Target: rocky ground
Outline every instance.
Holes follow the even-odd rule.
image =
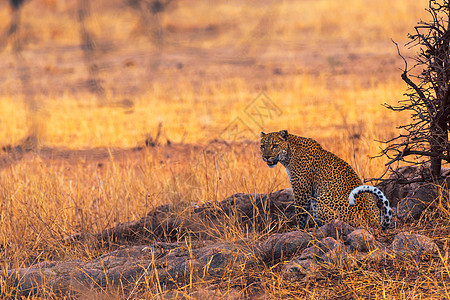
[[[69,245],[75,243],[113,243],[121,246],[116,250],[89,261],[74,260],[70,261],[46,261],[28,267],[4,272],[4,279],[22,295],[37,293],[44,287],[58,292],[75,294],[87,289],[101,289],[108,285],[133,290],[149,278],[153,288],[164,286],[168,298],[173,296],[169,291],[194,280],[211,280],[220,281],[224,276],[250,269],[257,271],[267,267],[280,266],[280,276],[288,281],[296,281],[317,276],[329,267],[344,264],[350,269],[363,263],[378,263],[393,257],[410,255],[419,260],[438,254],[439,247],[432,239],[424,235],[401,230],[400,224],[419,217],[421,211],[437,197],[436,185],[425,185],[414,182],[419,169],[409,167],[398,170],[396,177],[403,176],[414,183],[402,185],[401,189],[388,183],[381,186],[397,206],[397,227],[391,234],[354,228],[338,220],[306,231],[295,230],[293,199],[292,189],[287,189],[269,194],[236,194],[220,202],[212,201],[200,206],[193,203],[185,207],[160,206],[150,212],[142,219],[122,224],[95,235],[74,235],[66,238],[63,242]],[[259,238],[245,237],[233,240],[223,240],[225,230],[239,231],[245,228]]]

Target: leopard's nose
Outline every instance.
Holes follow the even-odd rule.
[[[264,155],[262,156],[264,160],[269,160],[270,159],[270,155]]]

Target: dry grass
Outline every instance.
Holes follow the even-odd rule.
[[[80,51],[75,1],[34,0],[26,2],[22,14],[23,25],[17,35],[28,41],[22,53],[22,63],[28,66],[31,76],[28,82],[21,82],[18,61],[9,44],[3,51],[0,91],[0,146],[17,145],[28,133],[36,134],[40,146],[63,151],[98,148],[111,153],[105,157],[49,157],[41,152],[15,157],[2,152],[0,179],[0,256],[3,270],[26,266],[49,259],[90,259],[110,250],[86,245],[70,247],[61,244],[61,238],[79,232],[95,233],[125,221],[139,219],[153,207],[167,203],[201,203],[214,199],[221,200],[234,193],[266,193],[290,186],[282,167],[269,171],[261,161],[256,144],[259,127],[245,111],[263,91],[282,113],[263,118],[262,129],[267,132],[286,128],[293,133],[315,138],[326,148],[348,161],[362,178],[378,177],[384,170],[384,159],[369,159],[378,153],[380,145],[377,141],[397,135],[395,127],[407,121],[408,116],[391,113],[380,105],[401,98],[405,87],[399,77],[402,61],[398,59],[390,37],[404,44],[406,34],[422,16],[427,1],[373,1],[353,0],[344,2],[327,0],[313,1],[181,1],[160,16],[159,23],[165,34],[163,44],[157,45],[140,23],[137,11],[125,5],[125,1],[96,1],[91,7],[93,17],[87,23],[100,47],[107,49],[97,57],[102,68],[99,75],[106,92],[107,105],[99,105],[98,96],[88,92],[83,84],[88,74]],[[280,278],[280,267],[261,270],[244,270],[242,274],[230,276],[221,282],[197,282],[179,289],[179,294],[194,298],[218,298],[206,290],[207,285],[219,288],[223,299],[254,293],[264,298],[347,299],[353,298],[416,299],[448,297],[448,199],[442,198],[437,201],[439,210],[416,224],[407,225],[407,230],[423,232],[438,240],[442,256],[419,262],[412,257],[393,258],[380,265],[366,264],[354,269],[344,265],[331,267],[317,279],[288,284]],[[244,145],[237,141],[221,148],[221,155],[209,156],[198,150],[211,146],[208,142],[228,136],[227,128],[237,117],[248,127],[241,138],[251,142]],[[159,141],[162,146],[116,156],[114,148],[129,148],[143,145],[146,136],[156,134],[159,124],[163,126]],[[163,291],[144,277],[147,289],[136,294],[150,299]],[[106,292],[89,292],[86,297],[127,297],[123,290]],[[5,4],[0,4],[0,28],[7,28],[11,13]],[[223,238],[245,238],[250,234],[231,228]],[[30,92],[39,109],[31,110],[26,94]],[[11,291],[0,282],[0,295],[5,296]]]
[[[27,134],[28,126],[38,124],[42,143],[49,146],[75,149],[95,147],[132,147],[141,144],[148,133],[155,134],[160,123],[162,123],[162,138],[177,143],[206,143],[219,137],[231,122],[238,116],[250,129],[244,138],[256,140],[259,127],[246,112],[246,108],[258,97],[259,93],[248,88],[242,80],[237,79],[223,86],[212,83],[204,87],[205,91],[196,91],[188,83],[184,85],[182,95],[170,90],[160,84],[154,85],[153,90],[134,98],[132,108],[112,106],[99,107],[94,96],[86,96],[81,99],[67,96],[57,99],[40,99],[41,109],[36,113],[29,113],[26,106],[14,97],[3,97],[0,105],[5,117],[1,119],[0,134],[4,145],[15,144]],[[406,114],[401,117],[383,108],[381,104],[390,99],[402,98],[403,86],[390,81],[368,87],[362,87],[357,78],[343,86],[330,83],[327,78],[303,75],[284,78],[283,87],[267,87],[264,92],[279,109],[280,113],[275,113],[270,117],[262,117],[264,130],[271,131],[281,128],[289,128],[291,132],[322,139],[341,137],[349,132],[361,134],[367,140],[388,138],[397,133],[395,127],[406,121]],[[258,102],[254,105],[262,105]]]

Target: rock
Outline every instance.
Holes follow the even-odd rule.
[[[396,207],[398,202],[405,198],[411,190],[417,188],[417,183],[399,184],[398,181],[407,182],[421,178],[421,169],[414,166],[404,166],[399,168],[390,174],[389,179],[391,180],[380,183],[376,186],[381,189],[385,195],[389,199],[391,207]]]
[[[80,234],[71,235],[63,240],[68,243],[86,240],[93,240],[119,243],[124,242],[142,242],[149,239],[157,241],[168,242],[176,241],[182,236],[189,236],[195,239],[216,239],[222,237],[224,232],[231,226],[235,226],[244,230],[254,230],[258,232],[266,231],[268,227],[275,231],[282,231],[294,228],[296,224],[295,217],[294,199],[292,189],[287,189],[268,194],[248,194],[238,193],[220,202],[214,201],[207,202],[199,207],[191,207],[187,204],[176,207],[171,205],[165,205],[155,208],[140,220],[122,223],[113,228],[105,230],[99,234],[91,236]],[[190,214],[185,212],[190,210]]]
[[[371,233],[364,229],[358,229],[348,234],[345,242],[349,245],[351,250],[367,252],[371,251],[380,247],[379,243],[377,242]]]
[[[432,178],[429,166],[407,166],[401,167],[391,173],[388,181],[381,182],[377,187],[381,189],[389,200],[392,207],[398,206],[398,216],[402,219],[406,219],[410,218],[417,219],[425,207],[434,200],[435,200],[441,191],[446,191],[450,181],[450,169],[442,168],[441,174],[441,178],[435,179]]]
[[[308,278],[313,278],[317,276],[321,269],[321,266],[313,259],[298,259],[298,258],[290,261],[282,268],[281,275],[283,279],[287,280],[292,282],[300,280],[306,276]]]
[[[84,291],[106,286],[113,287],[119,285],[125,291],[134,287],[144,280],[163,286],[167,289],[179,287],[198,280],[219,280],[227,276],[241,276],[243,270],[262,271],[267,267],[288,260],[282,268],[281,277],[291,281],[299,280],[305,277],[313,278],[319,275],[321,271],[338,266],[349,269],[356,266],[363,261],[379,261],[385,257],[385,247],[374,239],[370,233],[362,229],[357,229],[347,235],[346,242],[348,246],[341,241],[330,237],[325,237],[319,241],[313,239],[309,233],[301,231],[273,234],[265,241],[259,242],[247,239],[236,241],[227,241],[215,242],[211,241],[173,242],[157,242],[152,245],[143,245],[131,246],[113,251],[90,261],[77,260],[61,262],[50,261],[34,265],[28,268],[10,270],[3,279],[7,287],[23,296],[38,294],[41,288],[58,292],[82,293]],[[390,248],[395,253],[412,253],[418,256],[436,253],[438,247],[431,239],[417,234],[401,233],[396,236]],[[350,253],[350,249],[358,252]]]
[[[407,221],[405,220],[419,219],[421,215],[425,208],[425,205],[420,200],[411,198],[405,198],[399,202],[398,206],[396,210],[396,214],[399,219],[402,220]]]
[[[406,232],[401,232],[395,236],[393,241],[391,245],[391,249],[397,254],[411,254],[419,256],[424,256],[433,254],[438,251],[438,247],[434,241],[428,237],[418,234],[414,234]]]
[[[305,249],[300,256],[298,256],[286,263],[282,270],[282,277],[287,280],[294,281],[300,280],[304,278],[315,278],[323,271],[330,269],[334,269],[338,266],[347,269],[361,265],[361,261],[380,261],[386,257],[385,247],[380,243],[376,242],[372,235],[365,230],[359,229],[349,234],[346,242],[350,244],[349,246],[344,245],[341,240],[336,240],[331,237],[327,237],[319,241],[311,242],[313,245]],[[350,253],[350,250],[357,251],[367,251],[371,248],[371,252],[358,252]]]
[[[152,275],[158,274],[159,281],[167,286],[182,284],[186,284],[190,278],[196,279],[200,277],[203,279],[216,278],[221,278],[226,274],[231,274],[235,272],[240,272],[244,269],[250,269],[258,270],[258,267],[264,265],[261,260],[261,252],[258,246],[250,241],[245,241],[226,242],[214,243],[203,247],[195,248],[182,248],[173,250],[169,253],[155,262],[156,269],[154,269]]]
[[[172,290],[161,295],[161,299],[166,299],[170,300],[177,299],[181,300],[196,299],[227,299],[231,300],[236,299],[246,299],[245,295],[249,292],[247,290],[244,292],[240,289],[236,287],[227,287],[225,291],[223,291],[219,288],[214,288],[214,284],[213,286],[207,286],[200,289],[187,291]],[[258,297],[258,291],[252,291],[251,295],[254,297]]]
[[[300,252],[302,250],[307,247],[309,243],[312,239],[308,233],[301,231],[287,232],[289,233],[275,234],[271,235],[268,239],[260,244],[260,247],[263,254],[263,258],[265,262],[274,263],[284,259],[289,258]]]
[[[397,217],[402,220],[419,219],[422,213],[428,205],[436,199],[439,195],[438,191],[438,187],[434,184],[428,183],[420,186],[416,189],[409,192],[407,196],[398,203],[397,212]]]
[[[305,277],[310,278],[314,278],[319,274],[321,270],[331,267],[335,267],[338,263],[340,265],[347,260],[347,254],[343,245],[330,236],[319,241],[312,241],[313,245],[305,249],[300,256],[298,256],[290,260],[282,269],[282,277],[290,281],[296,281]]]
[[[304,277],[313,278],[323,269],[330,266],[334,266],[346,259],[347,255],[343,246],[340,242],[331,237],[327,237],[319,241],[311,241],[312,246],[307,248],[298,256],[290,260],[282,269],[282,277],[290,281],[294,281],[299,280]]]
[[[382,247],[373,250],[369,252],[357,252],[356,255],[355,259],[359,261],[359,262],[363,262],[366,263],[370,261],[373,262],[379,262],[383,260],[387,257],[388,254],[387,247],[383,245],[380,246]]]
[[[442,168],[441,174],[441,178],[433,179],[428,165],[418,167],[416,166],[408,166],[400,167],[391,174],[388,181],[381,182],[378,186],[385,194],[390,201],[392,207],[396,207],[395,214],[399,220],[404,221],[419,219],[426,208],[443,193],[443,197],[448,197],[448,188],[450,180],[450,169]]]
[[[44,262],[33,266],[29,268],[22,268],[8,271],[7,278],[5,278],[7,285],[14,290],[16,290],[25,296],[31,295],[39,292],[39,287],[51,286],[55,291],[67,289],[70,285],[76,289],[83,285],[90,286],[89,276],[94,276],[95,279],[98,274],[92,274],[88,268],[84,272],[80,272],[84,263],[84,262],[77,260],[72,261],[62,262]]]
[[[151,280],[167,287],[188,283],[190,279],[198,279],[221,278],[226,274],[230,274],[250,268],[257,271],[259,266],[263,268],[264,264],[260,261],[261,251],[257,245],[248,241],[237,241],[205,244],[201,243],[165,243],[161,245],[156,244],[150,247],[144,245],[131,247],[114,251],[87,262],[77,260],[65,262],[46,262],[26,268],[10,270],[5,279],[8,286],[26,296],[40,292],[39,288],[50,289],[56,292],[77,292],[96,287],[103,287],[108,284],[119,285],[125,289],[133,287],[143,280],[143,276],[149,276]]]
[[[355,228],[340,220],[334,220],[324,225],[313,231],[313,236],[317,239],[322,239],[326,237],[331,237],[335,239],[344,238],[351,232],[355,230]]]
[[[330,237],[327,237],[317,242],[311,241],[313,245],[305,249],[304,250],[300,256],[299,259],[315,259],[319,258],[330,251],[334,250],[338,247],[338,243],[334,238]]]

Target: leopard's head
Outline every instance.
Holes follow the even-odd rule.
[[[260,135],[261,137],[261,143],[260,147],[262,153],[262,157],[269,167],[273,168],[279,162],[285,166],[289,163],[288,156],[289,149],[288,138],[288,134],[287,130],[283,130],[278,132],[273,132],[266,134],[262,131]]]

